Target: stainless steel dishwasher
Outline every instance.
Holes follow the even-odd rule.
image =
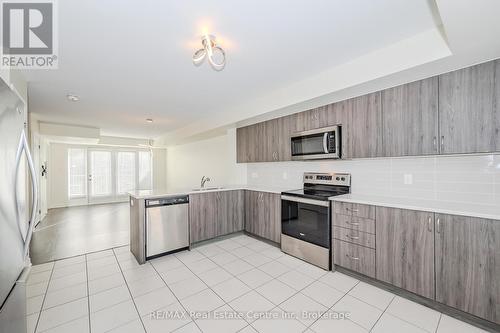
[[[177,196],[158,199],[152,199],[146,200],[146,259],[150,259],[179,250],[184,249],[189,247],[189,232],[188,209],[189,200],[188,196]]]

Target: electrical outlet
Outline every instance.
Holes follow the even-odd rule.
[[[283,172],[282,175],[283,180],[287,180],[288,179],[288,175],[287,172]]]
[[[412,185],[413,183],[413,175],[411,174],[404,174],[404,184],[407,185]]]
[[[254,172],[252,172],[251,175],[252,178],[254,179],[258,178],[258,173]]]

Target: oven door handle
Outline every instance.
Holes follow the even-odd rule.
[[[323,145],[324,153],[327,154],[329,153],[328,140],[329,134],[327,131],[325,134],[324,132],[323,139]]]
[[[285,195],[282,195],[281,198],[282,200],[294,202],[309,204],[319,206],[325,207],[329,207],[329,201],[324,201],[311,199],[298,197]]]

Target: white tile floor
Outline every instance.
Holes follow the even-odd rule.
[[[83,333],[122,332],[126,333],[145,332],[277,332],[411,332],[430,333],[483,332],[479,329],[430,309],[337,272],[327,272],[285,254],[278,249],[260,241],[244,235],[239,235],[187,251],[157,259],[140,267],[126,246],[40,265],[34,266],[28,281],[28,320],[29,332],[60,332]]]

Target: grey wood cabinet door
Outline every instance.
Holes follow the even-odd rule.
[[[433,299],[435,294],[434,285],[434,218],[433,213],[382,207],[376,207],[376,278],[425,297]]]
[[[252,125],[240,128],[237,129],[237,162],[242,163],[257,162],[262,156],[262,152],[259,148],[259,144],[261,144],[259,140],[259,135],[261,135],[263,126],[261,123]]]
[[[500,150],[500,61],[496,60],[445,74],[439,76],[439,106],[440,128],[440,148],[442,154],[461,153],[494,152]]]
[[[500,323],[500,221],[468,217],[440,214],[436,214],[436,300],[440,302],[496,323]]]
[[[190,234],[190,239],[192,243],[216,237],[217,211],[217,192],[207,193],[191,194],[189,197],[189,212]]]
[[[346,109],[348,113],[349,117],[346,136],[347,135],[349,139],[349,148],[345,157],[348,158],[365,158],[382,156],[383,151],[382,146],[383,141],[382,132],[381,92],[377,92],[347,100]]]
[[[244,194],[245,218],[245,231],[253,234],[257,234],[257,229],[259,217],[258,212],[258,208],[259,192],[247,190],[246,189]]]
[[[279,243],[281,234],[281,198],[279,194],[246,190],[245,193],[245,230],[260,237]]]
[[[438,154],[438,76],[427,79],[403,85],[388,89],[382,91],[383,142],[383,156],[409,156]]]
[[[250,130],[249,125],[245,127],[237,128],[236,133],[237,156],[237,163],[246,163],[250,161],[249,144],[249,134]]]
[[[315,129],[327,126],[328,120],[327,110],[328,106],[323,106],[301,112],[297,114],[295,120],[296,122],[295,127],[297,132],[307,131],[308,130]]]
[[[274,193],[262,192],[261,201],[262,208],[264,213],[263,218],[260,222],[262,226],[261,228],[263,237],[277,243],[280,243],[281,231],[281,195]]]
[[[219,236],[224,235],[243,230],[244,218],[244,205],[243,190],[235,190],[233,191],[223,191],[217,192],[217,214],[216,235]]]

